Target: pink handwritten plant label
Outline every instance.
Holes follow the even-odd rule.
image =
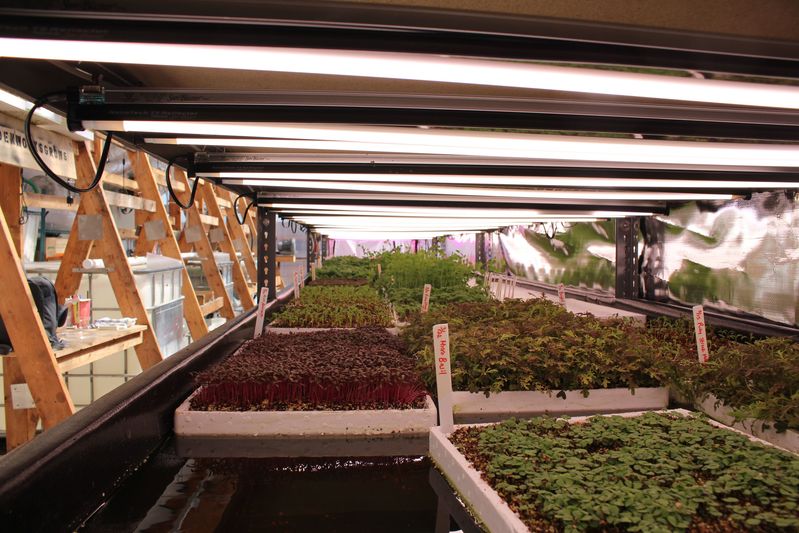
[[[295,271],[294,274],[294,285],[293,287],[295,300],[300,298],[300,296],[299,273]]]
[[[434,360],[439,406],[439,424],[443,433],[451,433],[454,429],[452,387],[450,357],[450,346],[448,324],[438,324],[433,327]]]
[[[565,291],[565,287],[563,283],[558,284],[558,292],[559,302],[560,304],[565,306],[566,295]]]
[[[700,363],[706,363],[709,359],[709,348],[707,338],[704,310],[702,305],[697,305],[692,308],[692,313],[695,331],[698,359]]]
[[[253,338],[257,338],[261,336],[263,332],[266,306],[268,295],[268,287],[263,287],[260,292],[260,295],[258,299],[258,308],[256,317],[256,321]]]
[[[421,313],[427,313],[429,309],[429,305],[432,286],[429,284],[425,284],[423,290],[423,296],[421,308]]]

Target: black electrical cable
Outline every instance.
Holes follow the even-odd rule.
[[[189,201],[187,204],[183,204],[178,198],[172,186],[170,175],[171,168],[177,158],[173,158],[169,162],[166,168],[165,175],[165,179],[168,191],[172,199],[180,208],[185,210],[191,208],[194,203],[200,178],[196,177],[192,186]]]
[[[240,194],[234,199],[233,203],[233,207],[234,213],[238,223],[241,225],[245,224],[248,213],[250,209],[255,203],[255,201],[250,202],[245,209],[244,213],[240,219],[239,212],[237,206],[240,199],[247,196],[246,194]]]
[[[36,162],[48,177],[69,191],[76,193],[83,193],[92,191],[99,185],[105,168],[113,136],[111,132],[106,132],[106,138],[96,172],[95,176],[88,188],[81,188],[73,185],[59,176],[49,168],[39,155],[35,147],[32,137],[32,119],[36,110],[45,104],[51,102],[55,96],[64,96],[67,94],[61,91],[47,94],[36,100],[27,115],[24,124],[24,131],[29,151]]]

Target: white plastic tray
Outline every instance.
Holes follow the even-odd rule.
[[[425,400],[425,407],[421,409],[403,409],[326,411],[190,411],[190,401],[199,388],[176,409],[174,418],[175,434],[181,436],[205,437],[218,436],[249,438],[268,437],[365,436],[391,434],[404,435],[427,434],[430,427],[437,423],[437,410],[429,395]]]
[[[653,388],[638,387],[633,394],[628,388],[590,389],[588,397],[583,397],[581,391],[566,391],[566,400],[557,397],[558,391],[545,392],[537,391],[514,391],[491,393],[487,398],[484,393],[474,393],[462,391],[453,392],[453,412],[456,423],[494,422],[513,417],[538,416],[546,414],[559,415],[582,415],[665,409],[668,405],[669,397],[668,388],[663,387]]]

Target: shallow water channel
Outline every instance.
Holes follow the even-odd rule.
[[[132,475],[84,525],[81,532],[117,532],[130,531],[153,532],[245,532],[266,531],[289,532],[416,532],[481,531],[467,514],[444,480],[424,455],[395,457],[281,458],[259,458],[250,448],[245,453],[234,443],[217,442],[204,457],[186,457],[186,448],[171,439],[136,472]],[[239,457],[225,457],[225,449]]]

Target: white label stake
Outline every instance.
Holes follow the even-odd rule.
[[[454,429],[450,352],[448,324],[438,324],[433,327],[434,353],[434,366],[437,384],[439,424],[443,433],[451,433]]]
[[[565,287],[563,283],[558,284],[558,293],[559,301],[560,305],[565,306],[566,295],[565,292]]]
[[[262,287],[258,301],[258,309],[257,311],[255,328],[253,338],[257,338],[261,336],[263,332],[265,313],[268,295],[268,287]]]
[[[378,276],[382,276],[382,266],[379,262],[377,265],[377,268]]]
[[[421,308],[421,313],[423,314],[428,312],[431,292],[432,286],[429,284],[425,284],[423,290],[423,296]]]
[[[317,268],[315,263],[314,262],[311,266],[311,277],[312,281],[315,281],[316,279],[316,268]]]
[[[709,359],[709,348],[707,340],[707,336],[704,312],[702,304],[692,307],[692,313],[695,330],[698,357],[699,363],[706,363]]]
[[[297,271],[295,271],[294,274],[294,288],[293,286],[295,300],[300,298],[300,296],[299,275]]]

